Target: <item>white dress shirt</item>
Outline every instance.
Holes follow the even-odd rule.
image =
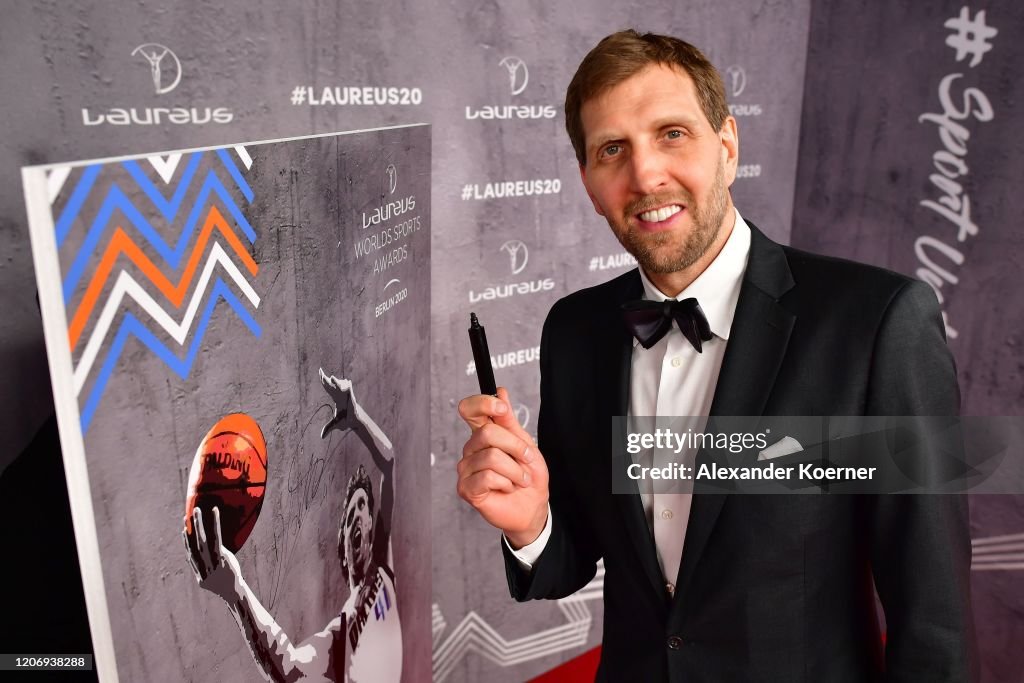
[[[675,324],[658,343],[647,350],[634,340],[631,365],[629,416],[707,416],[710,410],[730,331],[749,254],[751,232],[739,213],[735,210],[735,223],[731,234],[718,256],[676,299],[696,298],[708,321],[713,337],[703,344],[703,353],[698,353]],[[653,493],[640,491],[649,527],[652,531],[667,591],[673,593],[680,564],[692,497],[689,493]],[[549,508],[548,518],[543,532],[535,541],[513,553],[524,569],[529,570],[542,552],[550,536],[552,521]],[[657,463],[692,461],[695,453],[642,453],[639,458],[652,458]],[[640,273],[646,300],[663,301],[669,298],[656,288],[641,269]]]

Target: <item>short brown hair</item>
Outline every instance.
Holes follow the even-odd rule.
[[[637,31],[630,29],[612,34],[601,40],[583,59],[566,92],[565,107],[566,128],[580,165],[586,165],[585,137],[581,120],[581,108],[584,103],[633,76],[651,64],[663,64],[683,70],[693,80],[702,110],[715,131],[719,131],[729,114],[721,75],[700,50],[688,43],[673,37],[649,33],[641,35]]]

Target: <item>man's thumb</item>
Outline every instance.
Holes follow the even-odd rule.
[[[503,387],[499,387],[497,391],[497,398],[505,403],[507,408],[506,412],[502,415],[496,416],[493,419],[496,424],[509,430],[528,443],[534,445],[534,440],[523,428],[519,423],[511,403],[507,389]]]

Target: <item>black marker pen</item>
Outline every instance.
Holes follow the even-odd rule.
[[[481,326],[475,313],[471,313],[470,321],[471,325],[468,331],[474,358],[481,394],[498,395],[486,338],[485,328]]]

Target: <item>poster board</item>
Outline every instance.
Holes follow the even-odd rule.
[[[430,127],[418,125],[26,168],[22,172],[53,390],[97,667],[102,680],[194,680],[251,681],[289,667],[357,680],[415,680],[414,671],[429,671],[429,476]],[[252,526],[227,574],[227,552],[216,553],[209,500],[220,500],[221,539],[241,537],[239,526]],[[206,493],[203,529],[183,538],[187,498]],[[224,418],[247,415],[246,429]]]

